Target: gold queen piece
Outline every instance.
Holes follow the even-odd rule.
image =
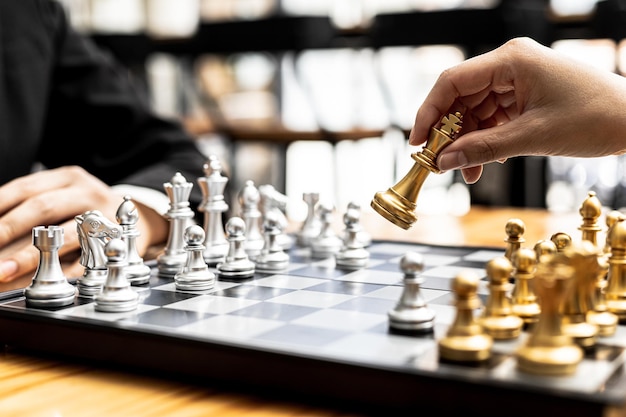
[[[439,123],[440,127],[431,127],[430,135],[423,150],[410,155],[416,161],[410,171],[396,184],[384,192],[377,192],[371,202],[371,207],[382,216],[397,226],[407,230],[418,220],[415,213],[417,198],[423,183],[431,172],[439,174],[441,170],[435,164],[440,151],[455,140],[462,127],[462,114],[458,112],[443,117]]]

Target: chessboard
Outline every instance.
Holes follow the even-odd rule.
[[[626,342],[626,326],[620,326],[614,336],[600,338],[593,352],[588,352],[573,375],[553,377],[525,374],[517,370],[514,353],[527,334],[511,341],[495,341],[492,358],[481,364],[463,364],[440,361],[436,341],[445,335],[455,316],[454,297],[450,290],[452,278],[462,271],[470,271],[482,277],[478,292],[483,301],[488,293],[484,264],[505,252],[503,248],[440,246],[390,241],[373,241],[368,248],[370,259],[366,269],[338,270],[333,258],[313,259],[309,248],[292,247],[288,269],[280,273],[255,273],[251,279],[218,279],[213,289],[202,291],[180,291],[171,278],[160,276],[154,263],[149,283],[132,287],[139,295],[139,306],[133,311],[118,313],[96,311],[92,298],[77,295],[73,304],[64,307],[34,308],[27,305],[22,289],[0,294],[0,339],[6,346],[86,361],[99,365],[152,371],[161,376],[181,377],[202,383],[225,385],[320,403],[326,400],[359,405],[361,409],[393,412],[408,411],[427,415],[431,412],[487,416],[557,415],[580,416],[604,415],[605,409],[623,407],[626,397],[626,376],[624,369]],[[388,312],[395,307],[403,290],[403,275],[398,262],[407,252],[422,253],[425,265],[421,290],[430,308],[437,312],[432,334],[405,334],[390,330]]]

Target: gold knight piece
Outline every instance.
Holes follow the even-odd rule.
[[[416,162],[404,178],[384,192],[377,192],[371,203],[372,208],[385,218],[394,224],[404,229],[409,229],[417,219],[415,212],[418,194],[425,180],[431,172],[439,174],[441,170],[435,164],[440,151],[455,140],[462,127],[462,114],[457,112],[443,117],[438,128],[433,126],[425,146],[421,151],[410,155]]]

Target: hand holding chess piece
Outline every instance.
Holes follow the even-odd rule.
[[[404,229],[409,229],[417,219],[415,212],[418,195],[423,184],[430,173],[441,173],[436,163],[439,152],[455,140],[462,128],[462,114],[457,112],[443,117],[440,123],[440,127],[431,127],[430,134],[423,151],[410,155],[416,162],[404,178],[385,192],[376,193],[371,203],[371,207],[390,222]]]

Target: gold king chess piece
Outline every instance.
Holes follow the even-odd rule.
[[[377,192],[371,203],[372,208],[389,221],[401,228],[408,229],[418,220],[415,213],[417,198],[423,183],[431,172],[439,174],[441,170],[435,164],[440,151],[455,140],[462,127],[462,114],[457,112],[443,117],[439,123],[440,127],[431,127],[430,135],[422,151],[410,155],[416,161],[410,171],[396,184],[384,192]]]

